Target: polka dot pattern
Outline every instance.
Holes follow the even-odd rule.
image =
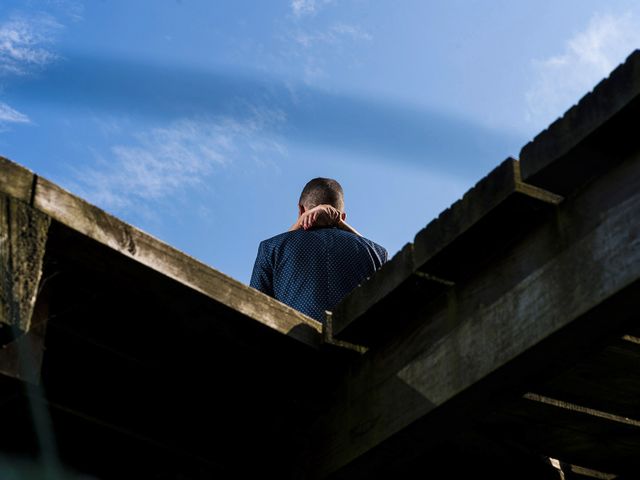
[[[320,228],[305,231],[298,230],[281,234],[261,242],[252,275],[250,285],[263,292],[323,323],[325,310],[331,311],[342,299],[348,293],[370,276],[387,261],[388,255],[385,249],[370,240],[336,228]]]

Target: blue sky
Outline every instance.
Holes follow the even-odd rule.
[[[345,187],[348,220],[365,235],[395,253],[423,227],[508,155],[516,157],[521,147],[592,88],[640,44],[640,8],[635,1],[562,0],[558,1],[429,0],[3,0],[0,6],[0,153],[242,282],[248,282],[259,241],[286,230],[295,220],[297,198],[305,182],[316,176],[336,177]]]

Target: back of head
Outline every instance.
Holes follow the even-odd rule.
[[[308,210],[318,205],[325,204],[331,205],[341,212],[344,212],[344,194],[341,185],[334,179],[318,177],[311,180],[305,185],[300,197],[299,204]]]

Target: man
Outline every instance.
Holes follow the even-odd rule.
[[[375,272],[388,259],[387,250],[362,236],[345,221],[343,189],[336,180],[325,178],[315,178],[307,183],[301,194],[298,206],[298,220],[289,231],[261,242],[249,285],[323,323],[326,310],[333,310],[343,297]]]

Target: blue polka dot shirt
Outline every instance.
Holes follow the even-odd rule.
[[[261,242],[259,248],[252,275],[250,285],[259,290],[317,320],[324,322],[325,310],[331,311],[342,299],[348,293],[370,276],[387,261],[388,254],[384,248],[365,238],[336,228],[318,228],[310,230],[297,230],[281,234]]]

